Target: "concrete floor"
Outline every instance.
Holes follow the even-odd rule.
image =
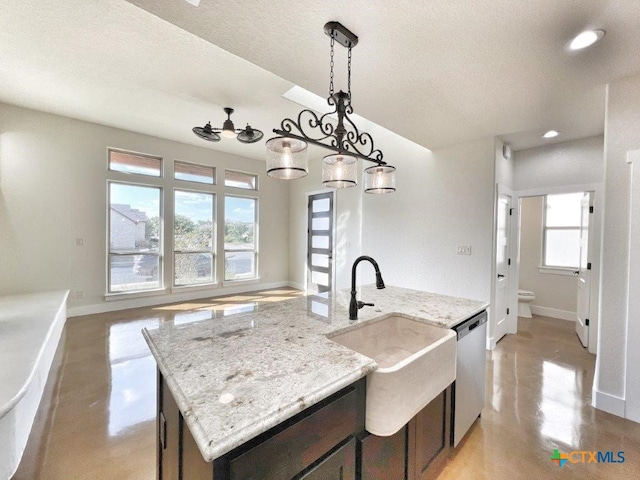
[[[157,326],[162,322],[189,322],[217,318],[222,322],[226,314],[253,309],[256,304],[283,300],[301,293],[290,289],[278,289],[160,307],[151,307],[69,319],[54,364],[25,454],[14,480],[67,480],[86,479],[155,480],[155,363],[140,332],[141,328]],[[493,352],[487,352],[487,401],[481,417],[457,449],[452,451],[440,479],[510,479],[573,478],[579,479],[640,478],[640,425],[596,410],[590,406],[595,357],[581,347],[570,322],[542,317],[519,320],[519,334],[505,337]],[[567,463],[561,467],[550,460],[556,448],[562,454],[578,451],[624,453],[625,463]],[[572,460],[580,460],[583,454],[573,454]]]

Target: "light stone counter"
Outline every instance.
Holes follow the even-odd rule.
[[[302,297],[256,308],[255,312],[184,325],[167,325],[142,332],[205,460],[211,461],[363,377],[378,367],[373,360],[327,339],[325,335],[355,325],[348,318],[349,293],[341,290],[334,295]],[[433,294],[389,286],[383,290],[376,290],[374,286],[364,286],[357,297],[376,305],[359,310],[359,323],[393,312],[406,314],[427,322],[450,328],[486,308],[488,304],[478,301]]]

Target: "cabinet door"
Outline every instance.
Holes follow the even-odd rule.
[[[361,480],[378,480],[382,479],[395,480],[402,480],[405,478],[406,444],[407,426],[403,426],[395,435],[384,437],[369,434],[359,439],[361,460]]]
[[[158,423],[158,476],[159,480],[179,480],[179,460],[180,454],[179,450],[180,446],[179,440],[180,432],[180,412],[169,390],[163,377],[158,374],[158,408],[159,406]]]
[[[355,439],[352,439],[330,455],[308,472],[300,477],[301,480],[355,480]]]
[[[409,459],[414,470],[412,477],[418,480],[424,480],[436,478],[444,465],[449,448],[450,426],[449,420],[450,416],[450,387],[438,396],[413,418],[409,424],[410,432],[410,452],[414,452],[413,459]]]

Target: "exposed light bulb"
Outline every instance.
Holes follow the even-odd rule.
[[[292,174],[291,168],[293,164],[291,153],[291,147],[289,142],[283,142],[282,147],[282,166],[285,170],[284,171],[284,175],[287,179],[291,178],[291,172]]]
[[[335,167],[335,174],[336,180],[343,180],[344,176],[343,163],[343,157],[341,156],[337,156]]]
[[[382,168],[377,168],[376,171],[375,181],[374,182],[375,188],[379,188],[383,187],[384,183],[384,173]]]

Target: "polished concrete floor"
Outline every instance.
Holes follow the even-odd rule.
[[[155,479],[155,364],[139,331],[144,327],[152,327],[164,322],[182,323],[217,318],[222,322],[227,314],[254,310],[262,303],[278,301],[299,295],[298,290],[280,289],[158,307],[151,307],[69,319],[23,460],[13,480],[73,480],[88,479],[151,480]],[[463,442],[452,453],[439,479],[523,479],[574,478],[578,479],[640,478],[640,425],[593,409],[590,400],[595,358],[581,347],[570,322],[536,316],[533,320],[519,319],[519,334],[505,337],[488,356],[487,379],[487,406]],[[624,451],[625,463],[566,463],[562,468],[550,460],[555,448],[563,455],[575,451]]]
[[[528,479],[640,479],[640,424],[635,423],[595,409],[591,405],[591,392],[594,374],[595,357],[582,347],[576,335],[574,322],[535,316],[531,319],[519,318],[518,334],[504,337],[493,352],[487,352],[487,388],[486,405],[481,415],[460,445],[453,451],[439,480],[466,479],[507,480]],[[615,459],[620,451],[624,452],[624,463],[590,463],[591,454],[572,454],[570,459],[579,463],[567,462],[561,467],[550,459],[556,449],[559,455],[568,455],[572,452],[612,452]]]

